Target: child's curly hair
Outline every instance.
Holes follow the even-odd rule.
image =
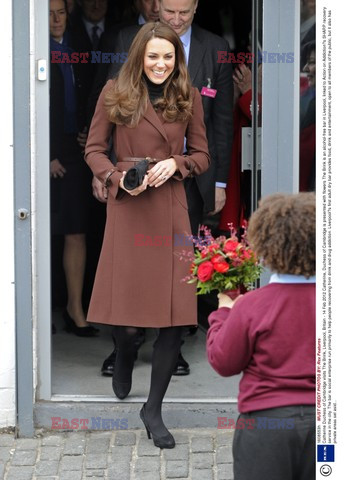
[[[314,275],[316,270],[315,259],[315,237],[316,197],[314,192],[306,192],[297,194],[284,194],[278,193],[267,196],[260,201],[259,207],[252,215],[249,221],[247,236],[251,246],[266,266],[276,273],[282,273],[298,275],[303,275],[308,278]]]

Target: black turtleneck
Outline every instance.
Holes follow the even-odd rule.
[[[167,78],[163,83],[159,84],[154,83],[144,74],[143,73],[143,77],[145,81],[148,91],[149,98],[151,102],[152,103],[159,98],[163,97],[163,93],[165,85],[167,81]]]

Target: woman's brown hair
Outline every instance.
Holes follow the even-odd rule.
[[[256,253],[263,261],[264,265],[270,268],[273,272],[300,275],[308,277],[315,275],[315,244],[316,198],[314,192],[305,192],[297,194],[284,194],[278,193],[270,195],[261,200],[258,208],[252,215],[249,221],[248,234],[249,243]]]
[[[145,112],[149,101],[147,88],[143,75],[144,56],[147,43],[153,38],[162,38],[173,44],[175,49],[175,67],[169,78],[165,82],[163,98],[155,102],[155,106],[161,109],[164,119],[169,122],[188,120],[192,114],[191,83],[185,60],[185,54],[179,36],[169,26],[159,22],[149,22],[142,26],[132,43],[126,63],[122,67],[118,76],[113,83],[113,87],[105,94],[105,106],[111,122],[135,128]]]

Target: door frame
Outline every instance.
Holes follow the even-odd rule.
[[[30,0],[13,0],[12,5],[13,31],[13,153],[14,165],[13,177],[14,185],[14,219],[15,279],[15,316],[16,320],[15,337],[16,379],[16,435],[32,437],[34,431],[33,416],[34,387],[33,340],[32,255],[31,233],[32,229],[31,180],[31,152],[29,147],[31,139],[30,116]]]
[[[297,193],[299,184],[299,98],[300,32],[300,1],[288,2],[284,0],[263,0],[263,50],[269,52],[285,53],[294,52],[294,61],[290,63],[263,63],[262,98],[263,103],[262,114],[262,169],[261,192],[262,196],[277,192],[292,193]],[[271,100],[266,102],[266,98]]]

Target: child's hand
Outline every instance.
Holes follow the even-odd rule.
[[[218,294],[219,304],[218,303],[219,308],[223,307],[232,308],[236,302],[242,295],[240,295],[233,300],[227,295],[222,293],[220,293]]]

